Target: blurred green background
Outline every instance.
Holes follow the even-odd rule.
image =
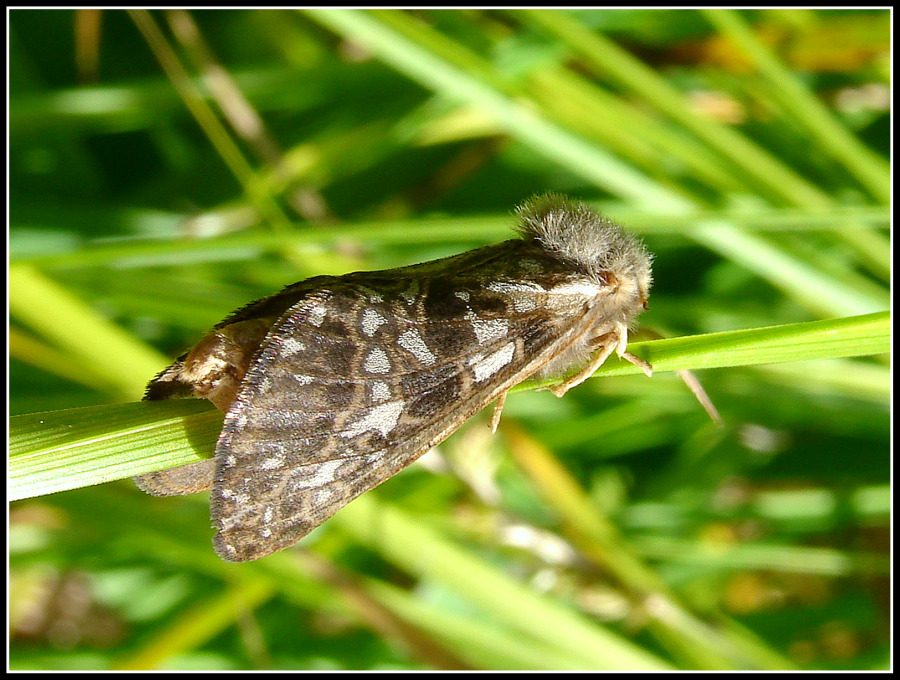
[[[671,337],[864,315],[889,309],[890,12],[884,11],[441,10],[181,11],[12,10],[9,14],[10,414],[93,407],[137,401],[147,380],[234,308],[308,276],[411,264],[509,237],[514,205],[536,192],[556,190],[590,202],[643,237],[655,255],[653,292],[641,325]],[[419,463],[353,503],[294,548],[253,563],[225,565],[212,554],[206,497],[150,498],[125,480],[19,501],[10,506],[10,666],[15,669],[583,669],[732,668],[882,669],[890,664],[890,520],[889,363],[886,355],[806,362],[800,346],[784,348],[780,362],[697,372],[726,425],[718,429],[673,373],[592,379],[559,400],[544,391],[518,391],[507,400],[501,431],[492,438],[482,413]]]

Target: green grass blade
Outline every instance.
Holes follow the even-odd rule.
[[[490,113],[503,128],[525,143],[572,171],[616,194],[653,205],[666,206],[674,210],[685,211],[691,203],[674,192],[655,183],[629,165],[562,128],[547,121],[479,79],[479,74],[467,73],[369,15],[359,10],[306,10],[312,18],[349,39],[358,41],[376,52],[381,59],[423,85],[460,103],[472,104]]]
[[[891,188],[889,163],[864,145],[840,123],[794,74],[781,63],[772,50],[756,37],[739,13],[732,10],[704,10],[707,17],[717,28],[740,48],[753,64],[770,82],[784,109],[792,115],[798,123],[806,127],[815,141],[815,148],[825,150],[836,161],[843,164],[876,199],[883,202],[890,201]]]
[[[190,462],[211,455],[211,446],[221,429],[223,416],[209,402],[197,400],[155,401],[65,410],[16,416],[10,419],[9,472],[10,501],[103,483]]]
[[[106,319],[67,290],[28,265],[20,264],[9,267],[10,315],[31,327],[68,353],[72,361],[78,362],[83,369],[93,372],[105,385],[125,398],[134,398],[142,393],[147,377],[161,370],[168,362],[166,358],[142,343],[114,323]]]
[[[559,648],[570,652],[583,660],[586,668],[603,669],[660,670],[667,667],[661,660],[630,642],[594,624],[582,615],[540,595],[513,580],[507,575],[422,525],[413,521],[399,510],[386,504],[378,503],[368,495],[363,495],[336,515],[335,519],[359,540],[380,552],[388,559],[421,578],[436,580],[459,592],[484,609],[494,618],[530,637],[545,641],[549,630]],[[372,532],[372,521],[377,521],[378,531]]]
[[[830,201],[822,191],[799,176],[790,168],[744,136],[697,114],[679,91],[652,69],[612,41],[582,25],[573,15],[562,11],[541,9],[521,11],[527,18],[567,44],[573,50],[585,57],[599,73],[614,80],[620,85],[636,92],[650,104],[674,119],[723,156],[738,164],[767,189],[798,205],[815,206],[827,205]]]
[[[174,400],[162,402],[143,402],[32,414],[10,418],[10,495],[13,500],[106,482],[190,462],[211,455],[223,416],[203,400]],[[656,371],[713,368],[888,353],[890,346],[890,312],[883,312],[864,316],[630,344],[629,350],[650,361]],[[640,372],[633,364],[611,358],[595,375],[617,375]],[[534,388],[535,382],[519,388]]]

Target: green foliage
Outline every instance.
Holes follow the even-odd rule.
[[[316,669],[885,668],[889,662],[889,279],[889,15],[887,11],[440,10],[323,10],[182,12],[13,10],[10,15],[10,328],[11,492],[10,523],[10,663],[14,669]],[[121,478],[210,454],[221,416],[204,402],[135,403],[149,378],[233,308],[307,276],[412,264],[507,237],[515,203],[546,189],[583,198],[642,236],[655,256],[653,292],[641,325],[667,337],[629,345],[657,369],[651,380],[614,361],[560,401],[545,391],[521,390],[509,397],[498,436],[488,436],[488,413],[473,419],[426,460],[354,502],[293,549],[242,566],[222,563],[212,552],[205,497],[149,498]],[[726,424],[718,429],[671,370],[694,369]]]

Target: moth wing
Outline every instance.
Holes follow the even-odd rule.
[[[214,327],[213,331],[245,324],[242,335],[232,333],[232,338],[246,345],[248,352],[255,342],[255,338],[267,331],[264,319],[277,319],[298,300],[316,292],[329,282],[336,281],[335,277],[319,276],[291,285],[274,295],[250,303],[235,311]],[[135,476],[133,480],[141,491],[157,496],[187,495],[208,490],[213,484],[215,465],[214,459],[206,459],[197,462]],[[179,398],[188,398],[196,396],[196,376],[189,376],[186,371],[186,361],[191,354],[196,351],[196,347],[189,352],[185,352],[149,382],[144,397],[145,401]],[[205,341],[212,335],[211,331],[201,343]]]
[[[228,561],[250,561],[291,545],[359,495],[388,479],[452,433],[462,422],[539,367],[535,361],[560,332],[540,310],[514,314],[498,305],[496,294],[487,306],[492,311],[474,323],[470,312],[480,304],[474,292],[458,297],[455,309],[415,309],[429,303],[429,284],[442,285],[423,278],[415,296],[380,295],[365,285],[339,284],[295,304],[275,325],[258,352],[226,420],[215,451],[216,469],[210,511],[217,534],[213,542],[219,556]],[[436,297],[444,306],[452,291],[442,290]]]
[[[213,459],[205,459],[182,465],[137,476],[132,478],[140,490],[155,496],[167,496],[192,494],[208,490],[212,485],[215,467]]]

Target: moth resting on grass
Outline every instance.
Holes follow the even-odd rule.
[[[208,399],[227,415],[212,458],[134,478],[141,489],[156,496],[194,493],[212,487],[211,508],[216,553],[226,561],[249,561],[290,546],[349,502],[406,467],[492,401],[497,400],[492,426],[496,427],[507,391],[529,376],[558,376],[575,365],[584,369],[549,389],[558,396],[587,379],[613,351],[651,375],[650,365],[626,351],[628,327],[645,306],[651,282],[651,257],[641,243],[585,206],[553,193],[532,198],[518,209],[520,238],[426,263],[391,270],[313,277],[237,310],[149,383],[145,400],[195,396]]]

